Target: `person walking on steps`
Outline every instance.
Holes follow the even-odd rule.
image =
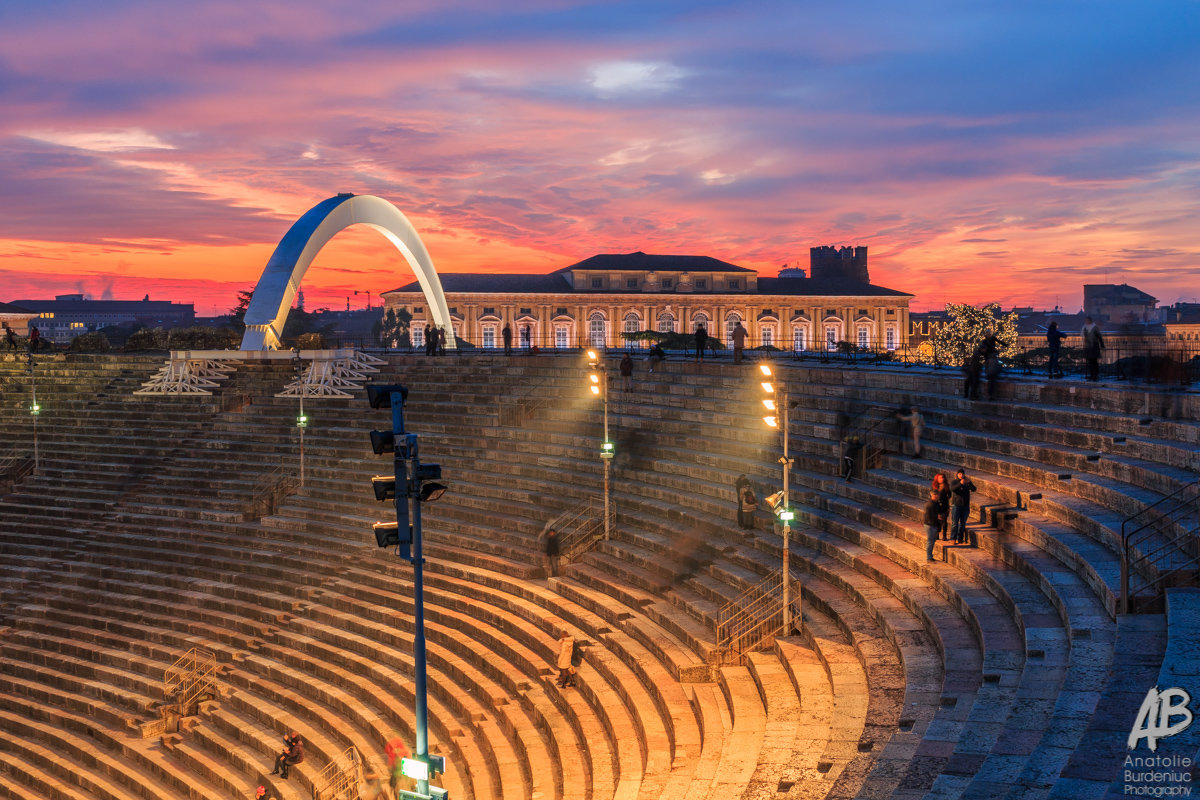
[[[574,639],[570,635],[564,634],[560,639],[556,665],[559,670],[559,676],[555,684],[560,688],[574,687],[576,670],[573,665],[575,645]]]
[[[545,546],[545,567],[548,578],[556,577],[560,555],[560,543],[555,529],[552,528],[547,531]]]
[[[970,513],[971,493],[977,489],[972,481],[967,477],[963,469],[959,469],[951,485],[952,502],[951,509],[951,531],[953,542],[957,544],[966,544],[968,540],[966,521]]]

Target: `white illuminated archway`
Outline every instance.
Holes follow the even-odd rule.
[[[284,236],[269,260],[256,286],[245,315],[246,330],[241,345],[242,350],[278,350],[285,322],[304,274],[319,251],[335,235],[353,224],[363,224],[376,229],[395,245],[413,270],[429,305],[434,325],[445,329],[447,349],[455,349],[455,335],[441,284],[428,253],[411,223],[393,204],[378,197],[366,195],[340,194],[316,205],[297,220]]]

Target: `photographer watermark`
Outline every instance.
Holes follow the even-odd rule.
[[[1191,698],[1187,691],[1179,687],[1172,687],[1160,691],[1156,685],[1148,691],[1127,740],[1128,750],[1135,751],[1143,738],[1151,754],[1145,756],[1130,754],[1125,759],[1123,772],[1124,794],[1131,796],[1160,797],[1187,797],[1191,795],[1193,759],[1187,756],[1155,754],[1160,740],[1179,734],[1188,728],[1194,720],[1193,714],[1188,707]]]

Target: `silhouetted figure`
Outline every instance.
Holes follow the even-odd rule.
[[[1051,379],[1063,377],[1063,374],[1059,366],[1060,353],[1062,342],[1066,337],[1066,334],[1059,330],[1057,321],[1052,321],[1049,325],[1046,336],[1049,353],[1048,376]]]
[[[437,343],[435,330],[430,324],[426,324],[424,330],[424,343],[426,356],[434,356]]]
[[[446,340],[447,335],[444,327],[439,327],[436,332],[437,350],[437,356],[445,356]]]
[[[989,333],[980,344],[981,354],[987,381],[988,393],[988,399],[993,401],[996,391],[1002,371],[998,339],[994,333]]]
[[[959,469],[951,485],[951,535],[954,542],[960,544],[967,543],[968,539],[966,528],[966,521],[970,511],[970,494],[977,489],[972,481],[966,476],[964,470]]]
[[[1101,351],[1105,349],[1105,344],[1099,327],[1093,320],[1091,316],[1087,316],[1081,334],[1087,370],[1087,380],[1092,381],[1098,381],[1099,373],[1099,362],[1101,355]]]
[[[926,545],[926,559],[928,563],[934,561],[933,553],[938,537],[940,526],[938,514],[940,506],[937,491],[930,491],[924,508],[923,519],[927,540]]]
[[[704,325],[698,325],[695,331],[695,359],[702,362],[707,345],[708,334]]]
[[[937,494],[939,507],[938,513],[939,523],[939,533],[942,539],[949,539],[948,527],[951,499],[951,490],[948,482],[944,474],[938,472],[931,481],[931,490]]]
[[[16,335],[14,329],[10,326],[5,325],[6,332],[5,336],[10,350],[17,350],[18,348]]]
[[[29,334],[29,351],[33,353],[37,353],[40,347],[41,337],[40,331],[37,326],[31,326]]]
[[[852,482],[856,464],[861,457],[864,446],[862,438],[857,434],[850,434],[844,438],[842,443],[843,459],[843,477],[846,482]]]
[[[619,365],[619,371],[623,381],[623,390],[626,394],[632,391],[632,377],[634,364],[630,353],[626,351]]]
[[[923,429],[923,419],[917,407],[902,406],[895,417],[907,426],[907,432],[911,438],[913,449],[913,458],[922,458],[921,436]]]
[[[983,367],[983,346],[981,342],[975,348],[963,366],[963,370],[965,379],[963,393],[964,399],[978,399],[978,387]]]
[[[506,356],[511,356],[512,352],[512,338],[513,336],[512,331],[509,325],[506,323],[502,330],[502,335],[505,353]]]
[[[747,335],[747,331],[739,319],[731,333],[733,348],[734,364],[741,364],[743,357],[745,339]]]
[[[556,577],[557,573],[560,555],[560,543],[555,529],[552,528],[547,531],[545,546],[545,566],[548,577]]]

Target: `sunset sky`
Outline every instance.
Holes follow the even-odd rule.
[[[506,4],[476,0],[237,0],[48,0],[39,4],[0,0],[0,302],[81,291],[98,298],[194,301],[200,314],[225,312],[255,280],[290,223],[319,201],[341,191],[380,195],[410,216],[440,272],[547,272],[601,252],[706,254],[773,275],[785,262],[806,268],[811,245],[868,245],[873,282],[916,294],[913,309],[939,308],[948,300],[1079,309],[1083,283],[1131,283],[1166,303],[1200,299],[1200,3],[1195,0],[908,0],[758,2],[519,0]],[[307,307],[344,308],[412,280],[408,266],[377,232],[351,228],[327,245],[303,281]]]

